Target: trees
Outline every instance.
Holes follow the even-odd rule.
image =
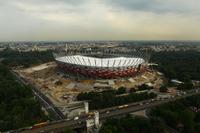
[[[0,58],[4,58],[5,59],[1,62],[4,64],[8,66],[14,67],[19,66],[29,67],[29,66],[38,64],[47,62],[55,60],[54,59],[52,53],[52,51],[40,51],[42,52],[37,51],[21,52],[15,51],[8,49],[6,50],[1,52],[0,54]]]
[[[126,88],[125,87],[122,87],[118,88],[118,90],[116,92],[117,95],[126,93]]]
[[[139,93],[133,93],[126,95],[122,95],[124,96],[117,95],[117,90],[110,90],[108,91],[104,91],[100,93],[98,92],[92,92],[84,93],[80,93],[77,97],[78,100],[89,100],[90,109],[98,109],[105,108],[107,107],[120,105],[125,104],[132,102],[135,102],[144,100],[153,98],[157,96],[155,93],[149,93],[145,92]]]
[[[189,90],[194,88],[193,84],[189,81],[182,84],[179,84],[177,88],[177,89],[182,90]]]
[[[200,131],[199,124],[199,112],[192,111],[191,108],[191,107],[195,107],[198,109],[200,106],[200,102],[199,104],[200,99],[200,95],[196,95],[184,99],[169,103],[153,108],[150,112],[150,116],[156,117],[162,120],[169,126],[177,130],[182,133],[187,133],[189,132],[193,133],[197,133]]]
[[[178,79],[184,81],[189,79],[189,80],[193,79],[194,80],[200,80],[200,74],[199,76],[200,70],[200,52],[194,51],[165,51],[161,52],[154,52],[150,60],[152,62],[158,63],[159,64],[159,68],[158,69],[164,73],[169,79]]]
[[[106,121],[101,128],[99,132],[100,133],[108,133],[106,132],[113,133],[165,133],[166,131],[165,127],[163,123],[160,119],[153,118],[147,119],[143,117],[137,117],[139,116],[133,117],[129,115],[124,118],[116,119],[111,119]]]
[[[13,129],[32,125],[35,123],[41,122],[47,120],[47,118],[43,113],[40,105],[33,97],[31,89],[27,86],[23,86],[18,83],[14,78],[12,74],[11,74],[6,66],[0,65],[0,119],[0,131],[10,130]]]
[[[130,88],[130,93],[132,93],[136,92],[136,89],[134,88]]]
[[[159,89],[160,92],[167,92],[167,87],[164,85],[162,85]]]
[[[152,87],[151,87],[145,84],[141,84],[143,85],[138,86],[138,90],[140,91],[145,90],[149,90],[154,88]]]

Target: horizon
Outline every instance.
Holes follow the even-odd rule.
[[[30,41],[32,40],[28,41],[25,41],[21,40],[23,41],[0,41],[0,43],[17,43],[24,42],[22,43],[34,42],[32,43],[37,42],[200,42],[200,40],[38,40]]]

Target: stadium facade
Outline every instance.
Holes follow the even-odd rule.
[[[83,77],[97,79],[113,79],[120,78],[133,77],[141,73],[143,73],[148,69],[148,65],[149,54],[144,54],[141,52],[137,52],[117,53],[107,53],[103,52],[103,54],[98,52],[82,53],[84,52],[78,52],[74,53],[67,54],[60,56],[56,56],[55,59],[57,63],[59,68],[67,74],[72,74],[79,77]]]

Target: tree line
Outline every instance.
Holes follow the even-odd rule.
[[[155,98],[157,95],[155,93],[149,92],[151,93],[145,92],[137,93],[133,92],[129,94],[120,96],[119,93],[124,88],[117,90],[110,90],[99,92],[92,92],[80,93],[77,97],[77,99],[81,101],[83,100],[87,100],[89,101],[90,109],[100,109],[108,107],[121,105],[133,102],[136,102],[149,99]]]
[[[43,63],[49,62],[54,60],[52,53],[52,51],[51,50],[45,51],[34,51],[22,52],[16,51],[9,49],[7,49],[1,52],[0,53],[0,58],[4,58],[3,59],[2,63],[10,67],[18,67],[16,66],[30,67],[31,65],[35,65]]]
[[[199,76],[200,70],[200,52],[196,51],[164,51],[160,52],[154,52],[151,57],[150,62],[154,62],[159,64],[158,69],[162,72],[170,79],[178,79],[183,81],[194,80],[200,80],[200,74]]]

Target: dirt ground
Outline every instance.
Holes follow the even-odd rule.
[[[59,71],[55,62],[50,62],[37,66],[36,66],[29,68],[24,69],[20,69],[14,70],[18,73],[23,77],[40,89],[42,93],[44,93],[56,106],[60,107],[65,106],[70,103],[76,102],[76,97],[79,93],[84,92],[97,91],[101,91],[105,89],[112,88],[117,89],[122,86],[126,87],[127,88],[137,88],[137,86],[145,83],[158,89],[163,82],[163,78],[158,72],[152,71],[148,71],[141,75],[139,75],[135,77],[125,79],[103,80],[85,80],[77,81],[72,79],[66,78],[69,76],[67,76],[63,73]]]

